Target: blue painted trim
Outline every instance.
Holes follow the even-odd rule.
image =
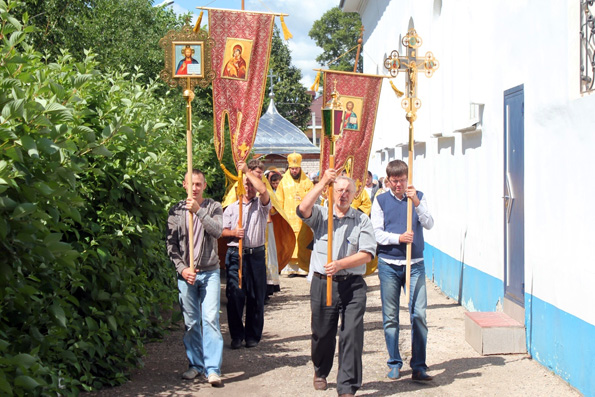
[[[558,375],[586,396],[595,397],[595,326],[556,307],[528,293],[525,293],[525,316],[527,351],[538,362]],[[446,295],[459,302],[462,306],[471,311],[496,311],[498,303],[502,301],[504,292],[503,281],[469,266],[426,243],[424,250],[424,257],[426,274]],[[592,305],[591,301],[582,303]]]
[[[502,281],[461,262],[426,243],[424,247],[424,260],[426,268],[426,275],[436,283],[446,295],[457,301],[464,307],[470,311],[496,311],[499,302],[502,302],[504,290]]]
[[[591,324],[529,294],[525,292],[525,312],[527,331],[527,347],[528,351],[534,359],[558,375],[586,396],[595,396],[595,325]],[[584,304],[592,305],[591,301]]]

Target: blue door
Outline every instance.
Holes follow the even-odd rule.
[[[504,262],[505,266],[504,277],[505,296],[520,305],[524,308],[524,87],[520,85],[504,92],[504,208],[504,240],[505,244],[504,251]]]

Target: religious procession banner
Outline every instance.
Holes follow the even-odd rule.
[[[369,75],[358,73],[324,70],[323,100],[325,104],[332,99],[331,95],[335,89],[339,95],[339,100],[344,111],[342,123],[342,135],[335,143],[335,169],[339,170],[344,169],[356,182],[358,196],[361,192],[367,176],[369,154],[373,138],[376,118],[383,76]],[[329,137],[325,135],[322,139],[320,166],[321,175],[329,166],[330,147],[331,143]]]
[[[226,118],[229,124],[232,152],[235,165],[240,159],[245,161],[253,145],[257,130],[263,102],[271,47],[274,18],[275,14],[254,13],[243,11],[209,9],[209,22],[210,38],[215,41],[212,56],[212,68],[216,75],[213,85],[214,139],[216,153],[221,163],[225,144],[224,135]]]

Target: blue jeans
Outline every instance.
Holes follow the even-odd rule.
[[[389,356],[387,363],[390,368],[401,368],[403,364],[399,351],[399,306],[401,289],[405,289],[406,277],[406,266],[398,266],[386,263],[379,257],[378,264],[378,275],[380,280],[383,322],[384,333]],[[410,365],[413,371],[426,370],[426,350],[428,330],[426,320],[427,297],[426,290],[425,269],[423,261],[411,266],[411,289],[409,307],[411,327],[412,355]]]
[[[223,338],[220,329],[219,317],[220,303],[220,269],[210,271],[198,272],[194,285],[188,284],[182,277],[178,277],[179,300],[183,315],[186,330],[183,340],[189,362],[189,366],[208,376],[212,373],[221,374],[220,370],[222,362]]]

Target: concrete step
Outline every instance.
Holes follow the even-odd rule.
[[[465,312],[465,339],[476,351],[482,355],[503,354],[519,354],[526,353],[525,326],[506,314],[501,312]]]

